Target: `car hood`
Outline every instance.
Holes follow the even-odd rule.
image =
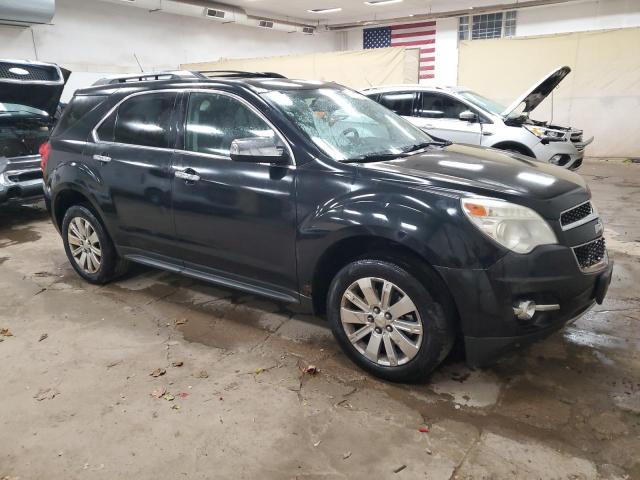
[[[0,103],[10,103],[27,106],[47,112],[49,117],[53,118],[65,85],[71,72],[56,65],[40,62],[5,60],[0,60]]]
[[[532,86],[532,87],[519,97],[500,114],[506,118],[523,103],[525,104],[523,111],[525,113],[529,113],[535,109],[559,84],[571,71],[570,67],[564,66],[555,69]]]
[[[586,183],[582,177],[570,171],[517,154],[497,150],[467,145],[453,144],[448,146],[431,148],[422,153],[383,162],[365,163],[361,166],[372,172],[384,172],[387,179],[461,191],[488,196],[498,193],[501,198],[508,197],[513,199],[522,198],[529,200],[544,202],[549,199],[572,192],[579,196],[586,194]]]

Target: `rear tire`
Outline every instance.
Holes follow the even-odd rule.
[[[373,259],[363,259],[351,263],[341,269],[331,283],[327,301],[328,318],[334,335],[343,350],[360,367],[378,377],[395,382],[414,382],[422,380],[441,363],[450,351],[454,338],[453,319],[448,317],[441,303],[437,301],[437,289],[428,281],[420,280],[407,269],[389,261]]]
[[[102,224],[91,210],[83,205],[76,205],[69,208],[65,213],[61,230],[65,251],[72,266],[79,275],[88,282],[94,284],[104,284],[125,273],[128,268],[128,261],[119,257],[113,243]]]

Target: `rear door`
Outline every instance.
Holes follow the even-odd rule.
[[[126,99],[99,124],[94,133],[95,141],[89,148],[88,162],[92,162],[93,169],[99,176],[99,184],[104,187],[100,201],[116,242],[126,254],[138,254],[163,260],[176,256],[174,245],[175,235],[171,212],[171,191],[172,165],[176,135],[174,110],[179,93],[170,91],[151,91],[132,95]]]
[[[186,100],[181,148],[178,152],[173,181],[173,208],[177,235],[180,240],[179,253],[186,269],[202,273],[233,286],[248,286],[263,293],[291,301],[297,298],[296,253],[295,164],[278,166],[269,164],[231,161],[230,147],[232,140],[253,137],[273,137],[278,135],[272,125],[246,101],[228,92],[190,92]]]
[[[470,110],[469,106],[449,95],[437,92],[424,91],[419,94],[417,101],[416,117],[412,122],[434,137],[459,143],[479,145],[481,138],[481,126],[478,121],[472,122],[460,120],[460,113]]]

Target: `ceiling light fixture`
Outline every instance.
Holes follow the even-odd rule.
[[[308,12],[317,14],[330,13],[337,12],[342,10],[342,8],[338,7],[333,8],[312,9],[307,10]]]
[[[369,6],[381,6],[395,3],[399,3],[403,1],[404,0],[369,0],[371,1],[366,1],[363,3]]]

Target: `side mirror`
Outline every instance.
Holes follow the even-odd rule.
[[[467,110],[468,111],[464,111],[459,114],[459,119],[462,121],[471,122],[471,123],[475,122],[479,119],[478,118],[477,114],[471,111]]]
[[[259,163],[269,163],[281,165],[288,164],[290,159],[284,146],[277,144],[275,138],[259,137],[252,137],[250,138],[242,138],[233,140],[230,147],[230,156],[233,161]]]

